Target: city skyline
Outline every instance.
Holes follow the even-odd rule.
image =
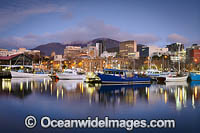
[[[162,1],[155,0],[149,1],[145,0],[137,1],[138,0],[122,2],[118,0],[114,2],[113,0],[107,1],[93,1],[87,0],[83,2],[79,1],[65,1],[61,0],[56,2],[48,0],[41,1],[17,1],[15,0],[7,1],[2,0],[0,6],[0,17],[2,18],[0,22],[0,46],[3,48],[18,48],[20,47],[33,48],[39,45],[51,42],[69,43],[75,41],[88,41],[97,38],[105,37],[121,41],[130,40],[135,40],[139,43],[150,45],[154,45],[163,46],[170,43],[179,42],[186,44],[186,46],[196,43],[200,43],[200,32],[198,29],[200,21],[200,10],[198,6],[200,3],[198,0],[180,0],[172,1],[174,0]]]

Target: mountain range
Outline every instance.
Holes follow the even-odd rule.
[[[41,54],[45,55],[50,56],[53,51],[57,54],[64,54],[64,50],[66,46],[76,46],[87,47],[87,45],[95,45],[97,41],[98,42],[100,41],[104,43],[106,47],[106,49],[108,52],[112,52],[119,51],[119,43],[120,43],[119,41],[107,38],[99,38],[86,42],[72,42],[69,44],[64,44],[56,42],[54,42],[46,44],[40,45],[35,48],[31,49],[34,50],[40,50],[41,52]]]

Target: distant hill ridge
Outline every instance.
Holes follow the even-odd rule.
[[[119,41],[107,38],[99,38],[95,39],[91,41],[86,42],[82,42],[78,41],[79,42],[73,42],[69,44],[64,44],[56,42],[54,42],[46,44],[40,45],[35,48],[32,49],[35,50],[40,50],[41,52],[42,53],[46,55],[50,56],[53,51],[55,51],[56,54],[64,54],[64,48],[67,46],[78,46],[85,47],[89,44],[94,45],[96,42],[101,41],[106,45],[106,47],[107,51],[111,52],[118,51],[119,49],[119,43],[120,43]]]

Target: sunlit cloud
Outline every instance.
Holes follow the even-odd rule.
[[[114,39],[121,41],[130,40],[136,40],[138,44],[139,43],[145,44],[154,43],[160,40],[160,38],[155,35],[149,34],[132,34],[127,32],[123,32],[117,27],[113,26],[109,24],[105,24],[103,20],[92,19],[94,20],[88,20],[84,21],[75,27],[68,28],[62,31],[54,33],[48,33],[41,35],[28,34],[22,37],[16,37],[18,36],[5,38],[0,38],[0,44],[7,44],[11,47],[21,47],[32,48],[45,43],[53,42],[70,43],[74,41],[86,42],[97,38],[102,38],[102,37]]]
[[[186,37],[179,35],[175,33],[168,35],[167,40],[168,42],[172,43],[179,42],[185,44],[187,44],[189,41]]]

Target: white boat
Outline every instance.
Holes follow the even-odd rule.
[[[78,74],[78,72],[77,71],[73,69],[74,70],[70,69],[65,69],[63,73],[57,73],[57,77],[58,75],[59,80],[83,80],[87,77],[86,76],[85,74]]]
[[[166,88],[173,88],[178,86],[182,86],[187,87],[188,85],[187,81],[181,81],[179,82],[166,82]]]
[[[43,74],[31,73],[27,73],[19,71],[18,72],[14,71],[11,71],[11,74],[12,78],[48,78],[49,76],[49,74]]]
[[[158,78],[162,72],[156,69],[147,69],[145,73],[147,76],[151,77],[151,79],[156,80],[157,80],[157,76]]]
[[[78,83],[82,83],[84,81],[80,80],[60,80],[57,82],[57,86],[65,89],[69,91],[70,90],[75,90],[77,88],[78,84]]]
[[[166,80],[164,81],[168,82],[172,82],[183,81],[187,81],[188,75],[184,76],[179,76],[181,77],[177,76],[166,76]]]

